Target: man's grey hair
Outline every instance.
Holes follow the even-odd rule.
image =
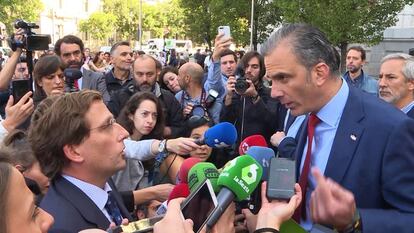
[[[408,80],[414,80],[414,57],[408,54],[402,53],[395,53],[387,55],[381,59],[381,65],[385,62],[391,60],[403,60],[405,64],[404,65],[401,71],[408,82]]]
[[[338,52],[332,45],[322,31],[310,25],[302,23],[285,24],[279,29],[273,33],[261,47],[261,54],[264,56],[271,54],[274,49],[283,41],[287,40],[291,46],[292,50],[299,62],[309,70],[318,63],[323,62],[329,66],[331,74],[339,76],[340,57]]]

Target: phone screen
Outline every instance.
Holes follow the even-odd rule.
[[[12,83],[12,92],[14,101],[14,105],[15,104],[28,92],[32,90],[30,80],[22,79],[24,80],[13,80]]]
[[[296,180],[296,162],[293,160],[281,158],[273,158],[271,161],[269,172],[270,171],[267,189],[267,197],[270,199],[283,199],[287,200],[291,198],[294,194],[294,187]]]
[[[194,232],[199,232],[204,225],[207,219],[217,205],[217,200],[209,180],[207,180],[199,186],[185,201],[182,208],[182,212],[185,219],[192,219],[194,226],[193,225]]]

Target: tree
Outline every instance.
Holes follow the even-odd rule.
[[[328,37],[332,43],[340,48],[341,52],[341,71],[345,71],[345,61],[348,44],[353,43],[362,43],[372,45],[379,43],[383,38],[383,31],[387,28],[393,26],[397,20],[397,15],[403,8],[412,1],[408,0],[343,0],[339,1],[333,0],[303,0],[299,1],[283,0],[279,0],[274,3],[282,10],[284,22],[305,22],[313,25],[321,29]]]
[[[38,20],[40,13],[43,8],[43,6],[40,0],[32,0],[29,2],[26,0],[0,0],[0,19],[6,26],[7,31],[10,35],[14,30],[13,24],[16,19],[22,19],[29,22],[33,22]]]
[[[92,14],[91,14],[87,20],[84,20],[80,21],[79,25],[80,27],[80,31],[90,33],[91,37],[94,39],[100,40],[104,40],[108,38],[113,33],[113,29],[115,25],[116,19],[116,17],[112,14],[110,13],[96,12]]]
[[[199,43],[206,42],[211,48],[211,43],[217,34],[217,27],[221,25],[229,25],[231,28],[231,34],[236,44],[243,46],[250,44],[250,37],[251,1],[227,0],[211,0],[193,1],[181,0],[180,4],[185,10],[185,21],[188,26],[188,33],[193,40]],[[272,0],[255,0],[254,29],[254,35],[253,40],[254,44],[262,41],[271,33],[273,26],[278,24],[281,20],[279,10]]]

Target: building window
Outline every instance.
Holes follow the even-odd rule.
[[[85,12],[88,12],[88,0],[85,0],[84,5]]]
[[[63,9],[63,0],[59,0],[59,8],[62,9]]]

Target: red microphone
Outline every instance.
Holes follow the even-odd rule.
[[[178,173],[179,184],[180,183],[187,183],[187,178],[189,170],[196,164],[202,161],[201,160],[201,159],[193,157],[192,157],[185,159],[182,164]]]
[[[190,191],[188,186],[189,185],[185,183],[181,183],[176,185],[175,186],[169,195],[167,203],[171,200],[177,198],[184,197],[185,199],[188,195],[189,197]]]
[[[268,147],[268,145],[265,138],[261,135],[252,135],[248,137],[247,137],[240,143],[239,148],[239,155],[244,155],[250,147],[255,146]]]

